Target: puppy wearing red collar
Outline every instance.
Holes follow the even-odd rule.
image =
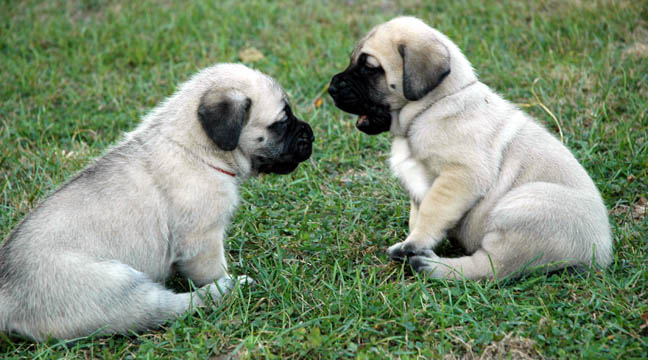
[[[313,132],[309,125],[295,117],[284,91],[272,78],[242,65],[222,64],[204,69],[180,86],[177,92],[152,110],[134,130],[122,141],[42,201],[12,232],[0,248],[0,331],[15,333],[40,341],[51,337],[69,339],[96,333],[125,333],[155,327],[195,306],[204,306],[206,297],[218,299],[236,284],[252,282],[245,275],[234,279],[228,273],[224,244],[225,231],[238,202],[237,188],[240,182],[259,173],[288,174],[312,154]],[[195,292],[176,293],[163,286],[164,281],[176,270],[202,288]]]

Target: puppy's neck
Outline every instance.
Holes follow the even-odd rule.
[[[251,163],[243,153],[238,149],[231,151],[223,151],[210,146],[195,144],[192,146],[188,146],[167,136],[162,135],[166,141],[182,151],[189,160],[204,166],[207,171],[216,171],[241,181],[246,179],[252,175],[251,167]]]
[[[252,164],[248,156],[246,155],[238,148],[230,152],[228,162],[232,167],[237,169],[237,176],[240,180],[244,180],[248,178],[253,176]]]
[[[421,99],[417,101],[413,101],[407,104],[399,111],[392,111],[392,124],[389,131],[395,136],[407,137],[410,128],[413,122],[422,114],[443,100],[458,94],[480,82],[475,77],[473,80],[468,82],[459,88],[445,89],[441,89],[441,85],[437,88]]]
[[[228,175],[233,174],[232,178],[242,181],[252,176],[252,167],[251,162],[245,154],[241,150],[237,148],[232,151],[224,151],[217,149],[211,149],[207,148],[202,152],[205,158],[199,159],[204,162],[211,168]]]

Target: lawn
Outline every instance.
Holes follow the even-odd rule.
[[[216,62],[244,62],[275,77],[287,90],[297,115],[311,124],[317,137],[312,158],[289,176],[266,176],[248,181],[240,190],[243,200],[228,233],[227,245],[232,273],[252,275],[258,285],[238,290],[220,303],[167,324],[164,328],[137,335],[85,338],[69,344],[53,340],[43,345],[0,335],[0,355],[5,358],[273,358],[488,358],[506,356],[561,358],[648,358],[648,214],[648,2],[636,0],[452,1],[302,1],[299,5],[285,1],[23,1],[0,2],[0,138],[1,240],[44,197],[136,125],[140,118],[194,72]],[[374,25],[401,14],[416,15],[448,35],[463,49],[484,81],[508,99],[524,107],[557,135],[562,131],[565,142],[595,180],[609,209],[615,244],[614,264],[604,270],[530,275],[516,281],[431,281],[388,259],[384,250],[407,235],[408,200],[388,168],[389,134],[369,137],[354,129],[354,117],[337,110],[324,90],[331,76],[346,67],[354,43]],[[458,251],[445,243],[440,252],[450,254]],[[256,50],[264,56],[249,57]]]

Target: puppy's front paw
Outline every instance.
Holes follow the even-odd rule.
[[[389,247],[386,252],[389,257],[393,260],[401,261],[404,260],[407,255],[403,248],[405,244],[405,242],[399,242]]]
[[[242,285],[249,286],[255,283],[255,280],[245,275],[240,276],[233,278],[228,275],[219,279],[213,284],[208,285],[209,287],[209,291],[214,299],[219,299],[224,295],[232,291],[232,290],[237,284]]]
[[[235,280],[228,276],[226,276],[216,280],[214,284],[210,284],[210,292],[213,296],[217,295],[220,297],[230,292],[234,288],[235,284]]]
[[[242,275],[237,277],[237,282],[242,286],[250,286],[254,284],[256,284],[256,282],[253,278],[249,277],[246,275]]]
[[[400,261],[405,260],[406,257],[410,257],[418,255],[425,255],[429,253],[434,254],[434,252],[428,248],[422,246],[417,242],[412,241],[408,239],[404,241],[391,246],[387,250],[387,254],[392,260],[396,260]]]

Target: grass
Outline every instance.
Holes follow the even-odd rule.
[[[227,234],[232,272],[253,276],[259,283],[251,289],[241,289],[221,303],[168,324],[165,328],[133,336],[91,337],[67,344],[56,341],[37,345],[13,337],[0,339],[0,352],[4,358],[226,358],[227,354],[243,358],[458,358],[506,356],[505,350],[537,358],[648,358],[648,222],[643,203],[648,195],[648,3],[640,1],[527,1],[487,2],[476,0],[440,1],[307,1],[299,3],[254,1],[138,2],[89,0],[36,2],[1,1],[0,44],[0,185],[1,191],[0,238],[5,238],[13,226],[41,199],[135,126],[139,118],[195,71],[216,62],[237,62],[239,50],[254,47],[266,55],[252,66],[273,76],[287,89],[298,115],[312,124],[317,139],[313,158],[288,177],[268,176],[249,181],[241,190],[243,201]],[[482,80],[510,100],[521,104],[557,135],[556,121],[536,103],[541,102],[555,115],[567,144],[595,180],[609,208],[615,243],[615,262],[607,270],[576,273],[534,274],[513,282],[432,281],[413,274],[405,266],[389,261],[383,251],[407,235],[408,201],[387,168],[389,136],[368,137],[354,129],[352,117],[339,111],[322,92],[332,75],[345,67],[354,42],[372,26],[400,14],[417,15],[453,38],[473,63]],[[443,252],[457,251],[444,244]],[[322,95],[322,106],[313,104]]]

